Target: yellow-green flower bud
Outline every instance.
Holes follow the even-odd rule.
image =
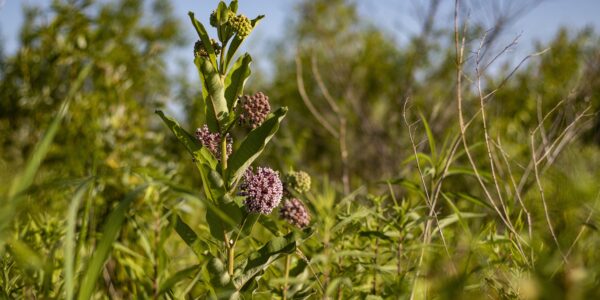
[[[246,16],[242,15],[237,15],[236,17],[230,18],[229,23],[235,32],[242,38],[243,38],[249,35],[252,30],[252,26],[250,21]]]
[[[285,187],[289,190],[293,190],[299,193],[304,193],[310,190],[311,184],[311,179],[310,175],[305,172],[301,171],[293,171],[285,175],[284,180]]]

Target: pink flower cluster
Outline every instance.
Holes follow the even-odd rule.
[[[287,221],[291,224],[300,228],[303,228],[309,225],[310,221],[310,216],[307,209],[304,205],[298,198],[293,198],[285,201],[279,211],[281,218]]]
[[[278,206],[283,195],[283,186],[278,174],[279,173],[269,168],[263,167],[258,167],[254,173],[251,167],[246,172],[244,176],[244,180],[240,186],[241,195],[246,197],[244,204],[248,212],[266,214],[270,214],[274,208]]]
[[[196,130],[196,137],[202,144],[205,147],[219,160],[221,159],[221,137],[219,133],[211,133],[206,124],[203,127]],[[227,155],[229,156],[232,152],[232,140],[228,133],[226,137],[227,141]]]
[[[241,109],[241,113],[239,118],[240,124],[249,126],[251,128],[255,128],[262,124],[268,115],[270,111],[269,97],[260,92],[259,92],[252,96],[246,95],[241,97],[240,101]]]

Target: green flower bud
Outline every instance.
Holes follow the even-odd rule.
[[[216,28],[218,25],[218,23],[216,11],[213,10],[210,15],[210,25]]]
[[[211,26],[216,28],[220,25],[219,22],[217,14],[218,13],[214,10],[213,10],[210,15],[210,21],[209,21]],[[229,10],[228,10],[225,16],[221,16],[221,18],[225,17],[225,19],[221,19],[221,24],[225,24],[227,23],[236,16],[235,13]]]
[[[284,182],[286,189],[295,191],[299,193],[304,193],[310,190],[311,183],[311,179],[310,175],[305,172],[301,171],[292,171],[284,176]]]
[[[229,23],[235,32],[242,38],[243,38],[249,35],[252,30],[252,26],[250,21],[246,16],[242,15],[237,15],[236,17],[230,18]]]
[[[197,57],[208,57],[208,53],[201,40],[197,40],[194,46],[194,56]],[[220,44],[213,39],[211,39],[211,43],[216,55],[220,55],[221,48]]]

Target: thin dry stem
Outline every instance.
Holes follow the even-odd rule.
[[[338,133],[334,128],[319,112],[314,106],[310,100],[306,92],[305,86],[302,73],[302,67],[300,57],[298,54],[295,59],[296,63],[296,70],[297,70],[296,74],[298,89],[301,97],[304,103],[311,113],[324,128],[332,135],[336,138],[339,137]]]
[[[557,237],[554,231],[553,226],[551,221],[543,187],[541,182],[540,175],[538,169],[538,163],[534,163],[534,171],[535,179],[537,184],[541,199],[547,224],[554,241],[565,263],[567,263],[567,258],[561,248]],[[535,147],[534,136],[532,133],[530,140],[531,145],[532,157],[533,161],[535,162],[537,161]]]
[[[459,0],[455,0],[454,25],[454,37],[456,57],[456,76],[457,80],[456,93],[459,122],[460,132],[462,142],[465,152],[475,174],[476,178],[483,190],[486,197],[505,225],[517,238],[515,243],[518,250],[526,262],[528,259],[523,250],[521,244],[522,237],[517,233],[509,218],[505,217],[503,213],[500,210],[486,186],[482,178],[469,149],[466,137],[466,129],[464,119],[462,92],[462,85],[463,71],[462,66],[464,62],[464,51],[466,42],[466,29],[464,29],[461,40],[458,29],[458,16]]]

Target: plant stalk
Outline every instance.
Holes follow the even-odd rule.
[[[223,180],[225,180],[227,165],[227,141],[226,134],[222,134],[221,137],[221,160],[222,172]]]
[[[282,299],[285,300],[287,299],[288,284],[289,276],[289,271],[290,267],[291,259],[290,255],[286,255],[285,268],[284,283],[282,295]]]
[[[225,57],[225,51],[227,43],[227,41],[225,41],[222,46],[221,48],[220,59],[220,69],[221,77],[223,78],[226,72]]]
[[[234,265],[235,249],[234,245],[230,245],[232,246],[228,247],[228,272],[230,276],[233,276],[234,272]]]

